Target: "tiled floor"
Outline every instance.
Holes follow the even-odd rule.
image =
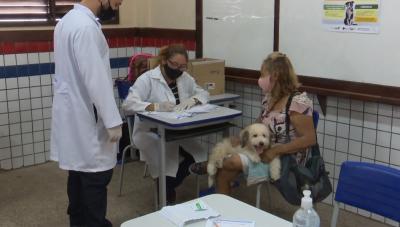
[[[25,226],[56,227],[68,226],[68,221],[66,213],[67,202],[66,189],[66,172],[59,170],[55,163],[48,163],[41,165],[19,169],[7,172],[0,172],[0,226],[8,227]],[[115,226],[119,226],[122,222],[148,213],[153,211],[154,204],[153,195],[153,181],[149,178],[143,178],[143,164],[138,162],[133,162],[126,165],[125,183],[122,197],[117,197],[118,189],[118,181],[119,169],[115,169],[114,176],[109,188],[108,207],[108,217]],[[269,208],[265,191],[263,192],[262,203],[262,209],[288,220],[292,220],[291,219],[296,207],[287,204],[273,187],[271,191],[272,202]],[[340,217],[339,226],[346,227],[378,227],[386,225],[377,222],[348,212],[341,212]],[[195,177],[190,176],[178,190],[178,203],[195,198]],[[255,196],[255,188],[238,187],[234,192],[233,196],[250,204],[254,204]],[[321,218],[321,226],[329,226],[331,214],[331,207],[324,204],[319,204],[316,209]],[[206,186],[206,177],[201,177],[201,186]]]

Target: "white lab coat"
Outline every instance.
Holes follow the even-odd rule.
[[[122,106],[123,110],[128,114],[145,111],[145,108],[152,103],[158,103],[168,101],[175,103],[175,98],[172,92],[160,71],[160,65],[154,69],[147,72],[139,77],[130,89],[127,97]],[[133,131],[133,140],[135,145],[141,152],[141,157],[146,161],[149,166],[149,171],[152,177],[158,177],[160,164],[159,159],[159,152],[161,152],[161,143],[158,135],[150,131],[151,128],[157,128],[157,124],[152,124],[148,122],[143,122],[136,116]],[[166,175],[175,177],[179,166],[179,146],[192,155],[196,162],[205,161],[207,158],[207,150],[202,147],[200,143],[193,139],[185,139],[174,142],[167,143],[166,150]],[[180,102],[193,96],[202,103],[208,103],[209,93],[197,85],[192,77],[186,71],[176,80]]]
[[[53,83],[54,87],[54,97],[52,111],[51,146],[50,159],[58,161],[61,169],[88,172],[97,172],[112,169],[116,163],[117,144],[108,142],[108,134],[106,128],[111,128],[122,124],[121,116],[115,103],[111,74],[108,45],[94,14],[84,6],[78,4],[57,23],[54,34],[55,74]],[[98,120],[95,119],[94,106],[96,107]]]

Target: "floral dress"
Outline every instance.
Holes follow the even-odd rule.
[[[261,115],[261,122],[268,126],[270,130],[271,134],[271,138],[272,144],[284,144],[289,142],[287,138],[286,127],[286,104],[283,110],[279,111],[268,111],[268,96],[263,101],[264,110]],[[312,100],[308,98],[307,94],[304,92],[297,95],[293,96],[292,102],[289,108],[289,112],[295,112],[309,116],[312,116],[313,110],[312,106],[313,106]],[[308,150],[300,150],[292,155],[295,155],[296,160],[299,165],[305,165],[305,162],[309,159],[309,154]],[[297,138],[298,136],[295,129],[292,124],[290,124],[289,131],[290,142],[291,141]]]

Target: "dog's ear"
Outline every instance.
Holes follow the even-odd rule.
[[[243,130],[240,134],[241,147],[243,148],[244,147],[248,144],[249,138],[249,131],[245,129],[246,130]]]

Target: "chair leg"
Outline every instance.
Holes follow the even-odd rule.
[[[199,197],[200,189],[200,181],[199,183],[200,180],[198,175],[196,175],[196,196]]]
[[[272,210],[272,200],[270,188],[270,184],[268,183],[267,182],[266,187],[268,199],[268,205],[267,205],[269,210]]]
[[[331,227],[336,227],[337,223],[337,221],[339,213],[339,202],[335,201],[334,202],[334,206],[332,214],[331,223]]]
[[[148,165],[146,162],[145,164],[143,176],[144,179],[147,175],[148,169]]]
[[[262,183],[261,183],[257,185],[257,189],[256,200],[256,207],[259,208],[260,208],[261,192]]]
[[[122,156],[120,172],[119,181],[119,194],[117,195],[121,196],[122,194],[123,177],[124,171],[125,155],[127,150],[130,149],[131,145],[126,146],[123,150],[122,155]]]
[[[157,211],[159,207],[158,203],[159,199],[158,194],[158,178],[154,179],[154,200],[155,210]]]

